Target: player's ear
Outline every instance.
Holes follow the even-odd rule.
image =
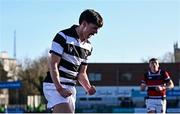
[[[83,20],[81,24],[85,27],[87,25],[87,21],[84,20],[84,22]]]

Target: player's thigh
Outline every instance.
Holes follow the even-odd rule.
[[[155,106],[156,102],[155,104],[156,101],[153,99],[146,99],[146,104],[147,112],[150,113],[155,113],[156,111],[156,104]]]
[[[160,113],[165,113],[166,111],[166,100],[159,100],[158,104],[156,105],[158,105],[157,108],[157,112]]]
[[[72,106],[71,108],[72,105],[68,103],[59,103],[61,104],[56,104],[53,108],[53,113],[73,113],[74,112]]]

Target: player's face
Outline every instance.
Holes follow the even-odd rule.
[[[83,35],[84,40],[87,40],[88,39],[93,35],[98,33],[98,26],[94,24],[90,23],[84,22]]]
[[[149,66],[151,71],[153,72],[157,72],[159,69],[159,65],[158,61],[150,61]]]

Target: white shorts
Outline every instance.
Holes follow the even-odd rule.
[[[74,109],[75,110],[76,93],[76,91],[75,86],[66,85],[62,85],[63,87],[64,88],[65,88],[71,91],[72,93],[72,95],[66,98],[62,97],[58,92],[56,89],[55,85],[53,83],[49,83],[45,82],[43,84],[43,89],[44,95],[48,102],[47,104],[47,108],[52,108],[57,104],[64,103],[68,103],[72,104],[72,106]]]
[[[146,104],[147,110],[148,112],[152,110],[156,111],[156,113],[161,113],[165,114],[166,110],[166,100],[158,99],[146,99]]]

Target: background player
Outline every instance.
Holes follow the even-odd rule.
[[[167,71],[165,71],[159,68],[159,63],[157,59],[155,58],[153,58],[149,60],[149,71],[144,74],[144,77],[142,81],[140,86],[142,91],[144,91],[147,86],[147,95],[146,104],[147,112],[150,113],[165,113],[166,111],[166,91],[167,89],[171,89],[175,86],[174,85],[170,77],[170,76]]]

